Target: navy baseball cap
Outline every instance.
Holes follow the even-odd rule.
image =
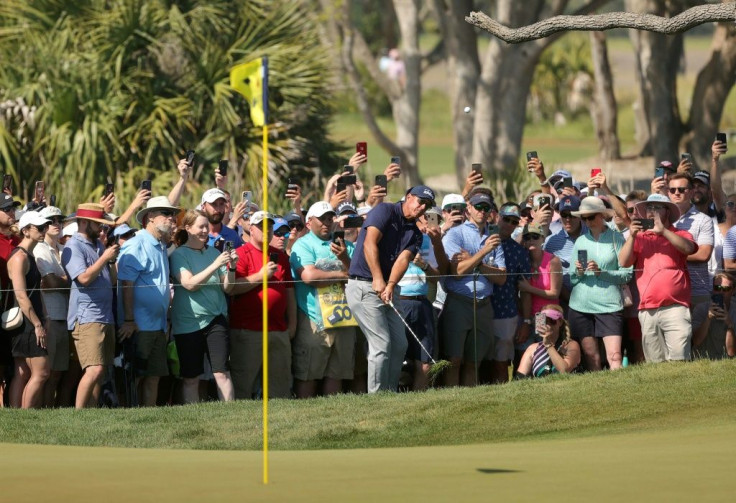
[[[469,203],[472,205],[478,204],[485,203],[492,207],[493,201],[487,194],[481,193],[476,193],[469,199]]]
[[[337,215],[342,215],[347,213],[357,215],[358,211],[356,207],[352,203],[348,201],[344,201],[338,205],[336,211]]]
[[[412,187],[407,193],[423,199],[431,200],[432,204],[431,206],[435,206],[435,194],[433,190],[427,186],[423,185],[417,185],[419,186]]]
[[[577,196],[565,196],[561,197],[558,203],[557,208],[558,213],[564,211],[578,211],[580,207],[581,201]]]

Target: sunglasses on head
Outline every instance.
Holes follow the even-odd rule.
[[[727,292],[733,290],[733,285],[723,286],[725,285],[715,285],[713,288],[714,291],[718,291]]]
[[[483,212],[488,212],[492,209],[491,208],[489,205],[480,203],[482,204],[476,204],[472,206],[478,211]]]
[[[678,193],[682,194],[688,191],[690,189],[687,187],[670,187],[669,189],[669,193],[672,194]]]
[[[580,217],[582,220],[587,222],[595,220],[598,214],[594,214],[592,215],[582,216]]]
[[[532,233],[531,234],[527,234],[523,236],[523,240],[526,241],[536,240],[541,238],[542,237],[540,234]]]

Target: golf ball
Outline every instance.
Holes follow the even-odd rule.
[[[470,113],[471,109],[469,106],[466,106],[464,109],[464,111],[466,114]]]

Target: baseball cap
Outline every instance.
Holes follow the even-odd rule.
[[[357,214],[357,209],[352,203],[348,201],[344,201],[338,205],[336,211],[337,215],[342,215],[348,213],[353,214]]]
[[[50,219],[54,217],[59,217],[65,220],[66,216],[62,214],[61,210],[59,208],[51,206],[46,206],[39,212],[43,218]]]
[[[451,193],[443,197],[441,206],[443,209],[451,205],[465,205],[466,203],[462,195],[458,194]]]
[[[500,216],[510,217],[521,218],[519,206],[512,204],[502,205],[500,212],[499,211]]]
[[[227,196],[221,189],[217,188],[211,188],[204,192],[201,201],[202,204],[207,203],[213,204],[217,200],[221,198],[226,200]]]
[[[138,230],[132,228],[128,225],[126,224],[122,224],[118,226],[113,230],[113,236],[116,237],[125,235],[132,232],[136,232]]]
[[[425,185],[418,185],[412,188],[406,193],[413,195],[422,199],[428,199],[432,201],[432,206],[434,206],[435,194],[432,189]]]
[[[565,170],[557,170],[546,180],[549,184],[553,185],[558,181],[564,178],[572,178],[572,176],[570,172]]]
[[[300,215],[296,213],[292,212],[285,214],[284,219],[288,222],[286,223],[297,222],[301,223],[302,219]]]
[[[319,218],[328,213],[335,213],[335,211],[329,203],[325,201],[318,201],[310,207],[306,216],[307,220],[313,217]]]
[[[358,208],[358,215],[361,216],[368,214],[372,209],[372,207],[368,206],[362,206]]]
[[[38,226],[42,226],[46,224],[50,223],[49,220],[41,216],[40,212],[34,211],[26,211],[20,218],[18,225],[18,229],[23,229],[30,225]]]
[[[0,209],[6,209],[12,206],[18,207],[22,204],[18,201],[15,201],[12,196],[7,194],[3,193],[0,196]]]
[[[533,234],[538,234],[544,236],[545,234],[543,229],[541,225],[536,223],[528,223],[523,228],[522,235]]]
[[[76,233],[78,232],[78,225],[76,221],[74,221],[70,223],[63,227],[62,231],[62,235],[65,236],[72,236]]]
[[[492,199],[486,194],[482,193],[476,193],[470,198],[469,203],[472,205],[478,204],[485,203],[491,206],[493,203]]]
[[[288,223],[286,219],[282,217],[276,217],[274,221],[274,231],[278,231],[277,230],[285,227],[285,228],[289,229],[289,227]]]
[[[251,225],[255,225],[257,226],[261,224],[264,219],[270,220],[272,224],[276,221],[273,214],[263,211],[257,211],[251,215],[250,220]]]
[[[578,211],[581,203],[581,199],[576,196],[567,195],[560,198],[560,199],[556,208],[558,212],[567,211]]]
[[[701,170],[698,170],[693,176],[693,180],[696,181],[700,182],[707,186],[711,185],[710,184],[710,176],[709,172]]]

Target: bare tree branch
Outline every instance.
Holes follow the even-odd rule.
[[[468,23],[484,30],[507,43],[515,44],[544,38],[559,32],[570,31],[601,31],[617,28],[631,28],[665,34],[679,34],[704,23],[723,21],[732,21],[736,19],[736,1],[720,4],[709,4],[693,7],[672,18],[667,18],[649,14],[638,14],[626,12],[616,12],[589,16],[567,15],[556,16],[527,26],[513,29],[503,25],[481,12],[472,12],[465,18]]]
[[[437,43],[427,54],[422,56],[422,67],[421,71],[423,73],[436,64],[444,61],[446,55],[445,52],[445,46],[444,39],[440,39]]]

